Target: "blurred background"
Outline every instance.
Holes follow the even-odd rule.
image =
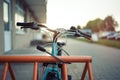
[[[65,40],[68,44],[66,48],[71,55],[88,55],[93,57],[93,73],[95,77],[95,80],[119,80],[120,78],[120,63],[119,65],[120,57],[120,8],[119,6],[120,0],[0,0],[0,51],[0,55],[33,55],[33,53],[37,55],[41,53],[35,49],[35,46],[39,44],[43,44],[47,42],[52,41],[51,40],[48,35],[50,33],[42,31],[42,29],[35,31],[37,30],[26,29],[22,29],[15,24],[18,22],[34,22],[44,24],[50,28],[53,29],[61,28],[68,29],[72,26],[76,27],[78,29],[83,32],[92,36],[92,41],[90,41],[84,38],[76,38],[69,35],[68,37],[69,37],[67,41]],[[68,66],[69,68],[69,73],[73,75],[73,80],[77,80],[81,78],[79,78],[79,73],[81,76],[82,69],[85,65],[80,66],[79,64],[72,65]],[[21,68],[21,72],[22,70],[21,74],[24,74],[24,72],[23,68],[19,66],[26,66],[26,70],[25,72],[30,73],[28,69],[32,67],[27,68],[32,64],[27,65],[23,64],[14,64],[17,68],[16,67],[16,71]],[[18,76],[17,80],[21,79],[25,80],[30,78],[29,74],[25,76],[29,78],[22,78],[22,76]],[[0,67],[0,75],[0,77],[2,72],[2,68]],[[81,67],[80,71],[77,70]],[[1,63],[0,62],[0,66],[3,64]],[[89,78],[87,76],[86,80]]]
[[[61,28],[69,29],[71,26],[75,26],[76,28],[80,29],[84,32],[88,33],[89,34],[94,34],[92,35],[98,38],[95,40],[99,41],[98,39],[112,40],[116,42],[118,42],[120,39],[120,25],[119,27],[120,21],[120,15],[119,17],[120,12],[119,3],[120,1],[118,0],[110,0],[112,1],[106,0],[89,0],[91,1],[86,0],[82,1],[83,0],[63,0],[51,0],[53,1],[45,0],[34,0],[36,1],[28,0],[22,0],[24,1],[18,0],[1,0],[0,3],[0,8],[2,12],[0,14],[0,22],[1,26],[0,33],[1,34],[0,39],[0,45],[1,43],[0,50],[1,54],[10,50],[23,47],[28,47],[31,41],[34,40],[42,40],[43,36],[44,38],[46,34],[45,34],[40,31],[35,31],[28,29],[20,29],[20,27],[16,26],[16,23],[19,22],[34,22],[41,23],[46,25],[50,28],[52,29]],[[26,38],[27,36],[27,40]]]

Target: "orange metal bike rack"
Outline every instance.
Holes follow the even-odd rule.
[[[1,63],[5,63],[4,66],[3,73],[2,71],[2,76],[1,80],[6,80],[7,71],[9,70],[12,80],[16,80],[15,77],[14,72],[11,65],[9,64],[13,62],[22,63],[20,62],[27,63],[34,63],[34,68],[33,72],[34,70],[33,75],[33,80],[38,80],[38,63],[47,62],[45,63],[50,62],[60,62],[60,61],[51,56],[0,56],[0,61]],[[81,78],[81,80],[84,80],[87,70],[88,70],[89,80],[93,80],[92,65],[91,67],[92,57],[90,56],[56,56],[66,62],[77,63],[85,63],[85,65]],[[62,66],[62,76],[63,80],[68,80],[67,75],[67,64],[63,63]]]

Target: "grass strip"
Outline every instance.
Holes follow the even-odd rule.
[[[83,38],[76,38],[76,40],[82,41],[86,42],[99,44],[111,47],[118,48],[120,49],[120,40],[112,40],[102,39],[98,39],[100,40],[96,42],[87,40]]]

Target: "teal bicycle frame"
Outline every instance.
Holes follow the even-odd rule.
[[[45,70],[45,74],[44,72],[42,80],[46,80],[47,78],[48,73],[53,71],[57,74],[55,75],[58,79],[59,77],[59,80],[62,80],[61,72],[60,71],[57,64],[53,64],[52,67],[47,67]],[[58,51],[57,50],[57,42],[53,42],[52,45],[52,56],[57,56]]]

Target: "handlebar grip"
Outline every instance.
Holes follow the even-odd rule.
[[[46,49],[43,47],[39,45],[36,47],[36,48],[41,51],[44,52],[46,52]]]
[[[20,28],[30,28],[36,30],[40,29],[39,28],[37,24],[38,23],[33,22],[29,23],[23,23],[19,22],[18,21],[17,26],[24,26]]]
[[[91,38],[91,35],[89,35],[85,33],[84,33],[79,30],[79,33],[85,36],[86,37]]]
[[[17,26],[34,26],[36,24],[34,22],[28,23],[23,23],[19,22],[18,21]]]
[[[75,32],[75,35],[73,36],[79,37],[83,37],[90,40],[91,39],[91,35],[87,34],[83,32],[78,29],[76,29],[73,25],[70,29],[71,32]]]

